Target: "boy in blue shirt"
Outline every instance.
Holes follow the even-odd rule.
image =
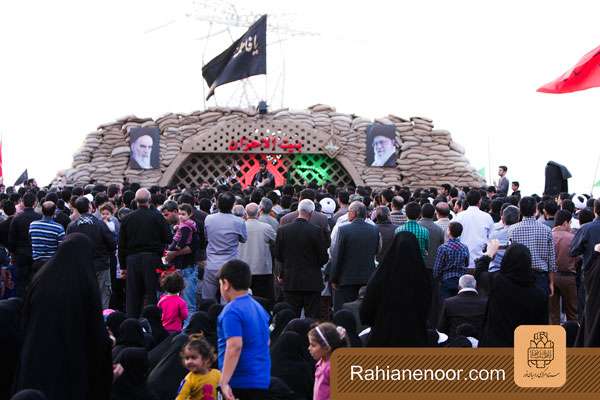
[[[459,241],[464,227],[458,222],[451,222],[448,227],[448,234],[449,240],[438,248],[433,269],[433,278],[440,280],[440,299],[442,302],[447,298],[457,295],[458,291],[458,282],[460,277],[468,273],[469,255],[469,248]]]
[[[251,283],[251,272],[249,267],[245,262],[238,260],[231,260],[222,266],[218,276],[221,295],[228,303],[218,317],[217,331],[218,335],[218,364],[222,374],[220,384],[221,390],[225,399],[230,400],[238,399],[243,400],[266,399],[270,382],[271,364],[269,350],[269,316],[262,306],[247,293]]]

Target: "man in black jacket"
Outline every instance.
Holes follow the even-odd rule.
[[[328,260],[327,245],[321,229],[308,222],[315,208],[314,204],[311,200],[305,199],[298,204],[298,217],[294,222],[280,226],[277,232],[275,247],[275,257],[283,265],[277,278],[279,282],[283,284],[284,295],[285,301],[292,305],[298,317],[302,311],[303,307],[307,318],[319,318],[320,300],[323,283],[321,268]]]
[[[145,189],[139,189],[134,196],[138,209],[127,215],[123,220],[121,224],[118,250],[121,270],[126,270],[127,287],[126,292],[126,312],[130,318],[138,318],[144,305],[157,303],[156,293],[158,289],[158,282],[155,268],[161,265],[161,258],[164,250],[171,240],[168,224],[160,213],[155,209],[150,209],[150,192]]]
[[[452,336],[457,334],[456,329],[460,324],[467,323],[472,325],[476,333],[476,339],[480,338],[481,331],[487,303],[487,297],[480,296],[476,289],[476,279],[471,275],[463,275],[459,280],[459,291],[456,296],[445,299],[442,308],[438,325],[438,330]]]
[[[331,257],[330,281],[334,290],[333,295],[334,312],[342,308],[343,304],[357,299],[360,287],[366,285],[375,269],[375,257],[380,249],[380,235],[378,229],[365,221],[367,214],[366,206],[361,201],[356,201],[350,204],[348,211],[348,223],[340,227]]]
[[[54,203],[57,207],[56,208],[55,214],[53,219],[58,223],[64,228],[66,233],[68,226],[71,222],[70,216],[64,211],[58,208],[59,204],[58,205],[59,199],[57,193],[51,192],[46,195],[44,201],[50,201]]]
[[[311,213],[309,222],[314,225],[320,228],[324,237],[326,241],[326,246],[329,247],[330,243],[330,233],[331,235],[328,219],[326,215],[317,211]],[[294,211],[286,214],[280,219],[280,225],[283,225],[294,222],[298,217],[298,211]],[[316,195],[314,190],[310,189],[305,189],[300,192],[300,201],[306,199],[316,202]]]
[[[92,243],[94,248],[93,253],[93,263],[101,297],[102,305],[103,309],[108,309],[111,295],[110,256],[116,251],[116,244],[113,235],[106,224],[90,213],[90,201],[83,196],[76,199],[75,206],[79,214],[79,218],[70,223],[67,229],[67,234],[76,233],[81,233],[86,235]]]
[[[8,237],[8,249],[13,256],[16,264],[16,295],[19,297],[24,297],[26,288],[32,277],[32,251],[29,233],[29,226],[31,222],[41,219],[43,217],[34,211],[34,207],[36,203],[36,197],[32,192],[28,192],[23,195],[22,203],[24,207],[23,211],[15,216],[10,225]]]
[[[2,208],[4,213],[7,217],[4,221],[0,222],[0,245],[8,249],[8,238],[10,226],[16,212],[16,208],[13,202],[9,200],[4,200],[2,203]]]

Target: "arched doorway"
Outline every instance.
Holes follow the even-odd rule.
[[[281,155],[206,153],[190,154],[177,170],[170,181],[168,186],[185,187],[192,185],[200,186],[203,182],[212,185],[229,182],[234,178],[245,187],[251,184],[252,179],[259,169],[259,159],[267,159],[267,167],[274,175],[276,179],[276,185],[281,185],[286,183],[305,185],[315,180],[319,186],[326,182],[334,183],[339,186],[345,186],[355,184],[352,178],[339,161],[324,154],[307,154]]]
[[[341,186],[364,184],[360,175],[351,161],[342,154],[335,135],[297,121],[236,117],[218,124],[209,130],[186,139],[179,154],[164,173],[159,184],[179,187],[198,186],[206,182],[211,185],[230,182],[234,178],[245,187],[249,185],[259,168],[259,160],[266,159],[269,170],[275,175],[277,186],[285,183],[306,185],[314,180],[319,184],[331,182]]]

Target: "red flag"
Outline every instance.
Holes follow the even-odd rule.
[[[555,80],[537,89],[538,92],[553,93],[566,93],[578,91],[600,86],[600,46],[585,55],[574,67]]]

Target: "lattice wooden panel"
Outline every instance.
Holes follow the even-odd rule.
[[[325,155],[298,154],[288,157],[289,163],[287,166],[289,172],[288,177],[288,182],[294,184],[305,184],[315,180],[320,186],[325,182],[331,182],[341,186],[346,186],[354,183],[351,177],[339,162],[335,159],[330,158]]]
[[[194,154],[189,157],[176,172],[170,185],[181,187],[188,187],[192,184],[198,186],[205,182],[213,185],[230,181],[234,178],[241,182],[244,187],[248,186],[259,168],[258,162],[261,158],[268,159],[268,169],[276,176],[276,186],[285,183],[304,185],[315,179],[319,184],[326,182],[332,182],[342,186],[353,184],[353,180],[339,162],[324,155],[304,154],[273,156],[250,154],[237,154]]]
[[[266,118],[253,120],[240,117],[241,118],[221,122],[214,127],[210,133],[191,138],[184,145],[182,151],[192,153],[220,153],[224,152],[239,153],[273,153],[286,154],[290,152],[275,145],[266,145],[266,140],[275,137],[280,139],[279,143],[283,142],[293,144],[302,143],[301,153],[322,153],[328,137],[305,123],[288,120],[280,121]],[[244,150],[246,144],[253,141],[260,142],[260,147]],[[233,149],[229,146],[236,143],[241,145],[237,149]]]

